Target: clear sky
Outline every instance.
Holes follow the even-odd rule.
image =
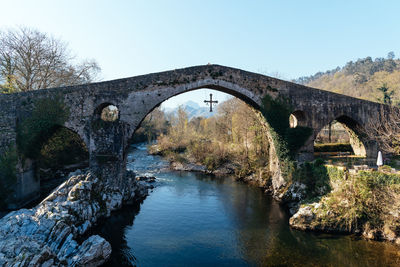
[[[36,28],[41,31],[49,33],[67,42],[71,50],[80,58],[94,58],[102,68],[102,79],[107,80],[210,63],[225,65],[264,74],[278,74],[279,78],[292,79],[341,66],[348,61],[368,56],[374,57],[385,57],[389,51],[394,51],[397,58],[400,54],[400,1],[389,1],[347,0],[343,1],[303,0],[260,1],[252,0],[245,1],[225,0],[145,0],[141,1],[65,0],[0,0],[0,29],[22,25]]]

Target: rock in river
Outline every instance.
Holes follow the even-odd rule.
[[[96,177],[91,172],[84,174],[75,175],[71,177],[57,188],[50,195],[34,208],[30,209],[23,209],[11,212],[0,220],[0,266],[98,266],[104,263],[109,257],[111,253],[111,246],[105,239],[97,235],[92,235],[81,243],[77,241],[99,218],[110,215],[111,211],[120,208],[123,203],[132,201],[137,198],[141,198],[147,195],[149,186],[146,181],[137,181],[133,172],[128,172],[125,181],[125,186],[118,188],[111,187]]]

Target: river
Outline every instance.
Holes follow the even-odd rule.
[[[111,243],[113,250],[111,260],[104,266],[336,266],[400,266],[400,248],[392,244],[362,240],[353,236],[319,234],[291,229],[288,224],[289,216],[283,207],[256,187],[237,182],[229,177],[217,177],[200,173],[169,171],[167,162],[158,156],[148,155],[145,144],[133,146],[128,158],[128,167],[139,174],[151,173],[157,177],[156,187],[141,205],[126,206],[121,210],[113,213],[111,217],[102,221],[92,232],[101,235]]]

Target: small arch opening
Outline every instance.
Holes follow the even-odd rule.
[[[291,128],[295,128],[299,126],[305,126],[306,124],[306,117],[304,112],[299,110],[298,111],[294,111],[289,117],[289,125]]]
[[[110,104],[108,105],[107,105],[101,109],[100,116],[101,120],[109,122],[113,122],[119,119],[119,111],[117,107],[117,106]]]

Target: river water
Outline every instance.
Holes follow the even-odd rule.
[[[223,178],[199,173],[168,171],[168,162],[157,156],[148,155],[144,144],[133,146],[128,158],[129,162],[128,167],[139,174],[151,173],[157,177],[156,187],[141,205],[128,206],[114,213],[94,229],[93,233],[101,235],[111,243],[113,250],[111,260],[104,266],[336,266],[400,266],[400,249],[392,244],[362,240],[349,236],[310,233],[291,229],[288,224],[288,214],[279,204],[256,187],[237,182],[228,177]]]

